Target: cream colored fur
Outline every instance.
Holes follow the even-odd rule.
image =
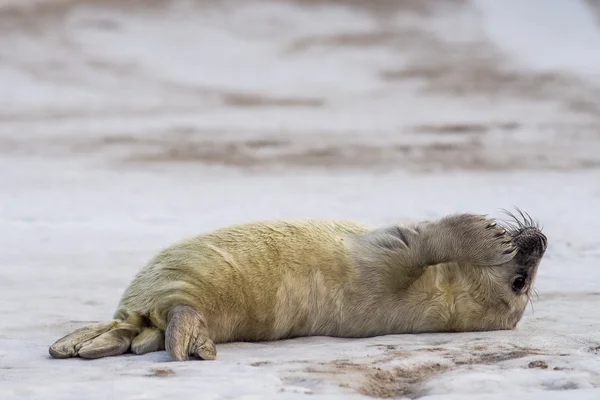
[[[312,335],[359,337],[400,333],[513,329],[520,319],[528,300],[527,292],[515,293],[510,286],[511,278],[519,268],[515,235],[482,215],[458,214],[435,221],[405,226],[396,225],[375,229],[350,221],[315,220],[258,222],[227,227],[180,242],[159,253],[136,277],[124,293],[112,323],[76,331],[56,342],[49,351],[56,358],[77,356],[94,358],[123,353],[128,350],[138,354],[166,348],[174,359],[183,360],[193,355],[208,360],[216,357],[215,343],[235,341],[260,341]],[[535,260],[532,281],[543,251]]]

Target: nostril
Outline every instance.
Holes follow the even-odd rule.
[[[547,248],[547,239],[545,235],[540,233],[539,235],[542,243],[542,248],[545,249]]]
[[[537,239],[536,247],[539,249],[543,250],[545,249],[545,245],[544,238],[540,235],[538,235],[536,239]]]

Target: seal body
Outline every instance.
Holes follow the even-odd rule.
[[[216,356],[215,343],[238,341],[264,341],[303,336],[367,337],[385,334],[508,329],[514,328],[522,316],[537,269],[546,247],[546,239],[530,218],[506,227],[479,215],[457,214],[432,222],[374,228],[352,221],[314,220],[256,222],[232,226],[187,239],[162,251],[139,272],[125,292],[111,322],[80,329],[57,341],[49,350],[55,358],[74,357],[95,358],[131,352],[138,354],[165,349],[178,361],[194,357],[213,360]]]
[[[331,221],[308,221],[280,222],[274,221],[234,226],[189,239],[163,251],[140,272],[126,291],[114,319],[125,319],[132,314],[147,316],[152,325],[164,330],[167,324],[167,311],[176,305],[188,305],[201,312],[207,320],[210,336],[214,342],[271,340],[294,336],[325,335],[362,336],[364,332],[352,332],[353,316],[360,319],[368,312],[368,306],[358,311],[354,305],[360,296],[360,278],[350,259],[350,253],[346,244],[353,235],[368,231],[367,227],[356,223]]]

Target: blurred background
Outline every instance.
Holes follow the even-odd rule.
[[[0,158],[6,250],[1,256],[8,263],[49,263],[70,272],[74,266],[63,256],[76,248],[93,274],[93,266],[128,266],[114,291],[119,294],[126,279],[159,247],[181,237],[228,224],[258,219],[320,217],[360,219],[374,224],[437,217],[459,211],[494,213],[501,207],[521,206],[558,234],[553,248],[573,252],[572,243],[581,240],[584,251],[598,257],[600,244],[589,236],[590,223],[580,213],[598,211],[600,152],[600,2],[590,0],[132,0],[0,0]],[[34,255],[24,250],[22,243],[33,237],[48,245]]]
[[[201,167],[222,167],[283,174],[290,170],[330,171],[489,171],[590,169],[600,166],[599,148],[600,100],[600,1],[589,0],[347,0],[1,0],[0,19],[0,125],[2,153],[98,159],[121,168],[165,168],[177,162],[197,171]]]

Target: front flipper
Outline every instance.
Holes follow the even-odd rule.
[[[484,266],[492,266],[504,264],[512,260],[516,254],[517,250],[510,235],[505,228],[483,215],[469,214],[457,214],[443,218],[436,222],[418,225],[421,233],[415,242],[415,247],[418,254],[423,256],[423,261],[427,261],[431,265],[446,262],[458,262]]]
[[[359,259],[364,257],[367,264],[374,257],[379,258],[382,262],[394,264],[410,276],[419,275],[427,266],[451,262],[458,262],[488,266],[499,265],[510,261],[516,255],[516,248],[511,237],[504,228],[496,223],[493,219],[489,219],[482,215],[468,214],[458,214],[446,217],[436,221],[429,221],[411,225],[395,225],[383,227],[366,233],[359,238],[358,244],[365,252],[357,252]]]

